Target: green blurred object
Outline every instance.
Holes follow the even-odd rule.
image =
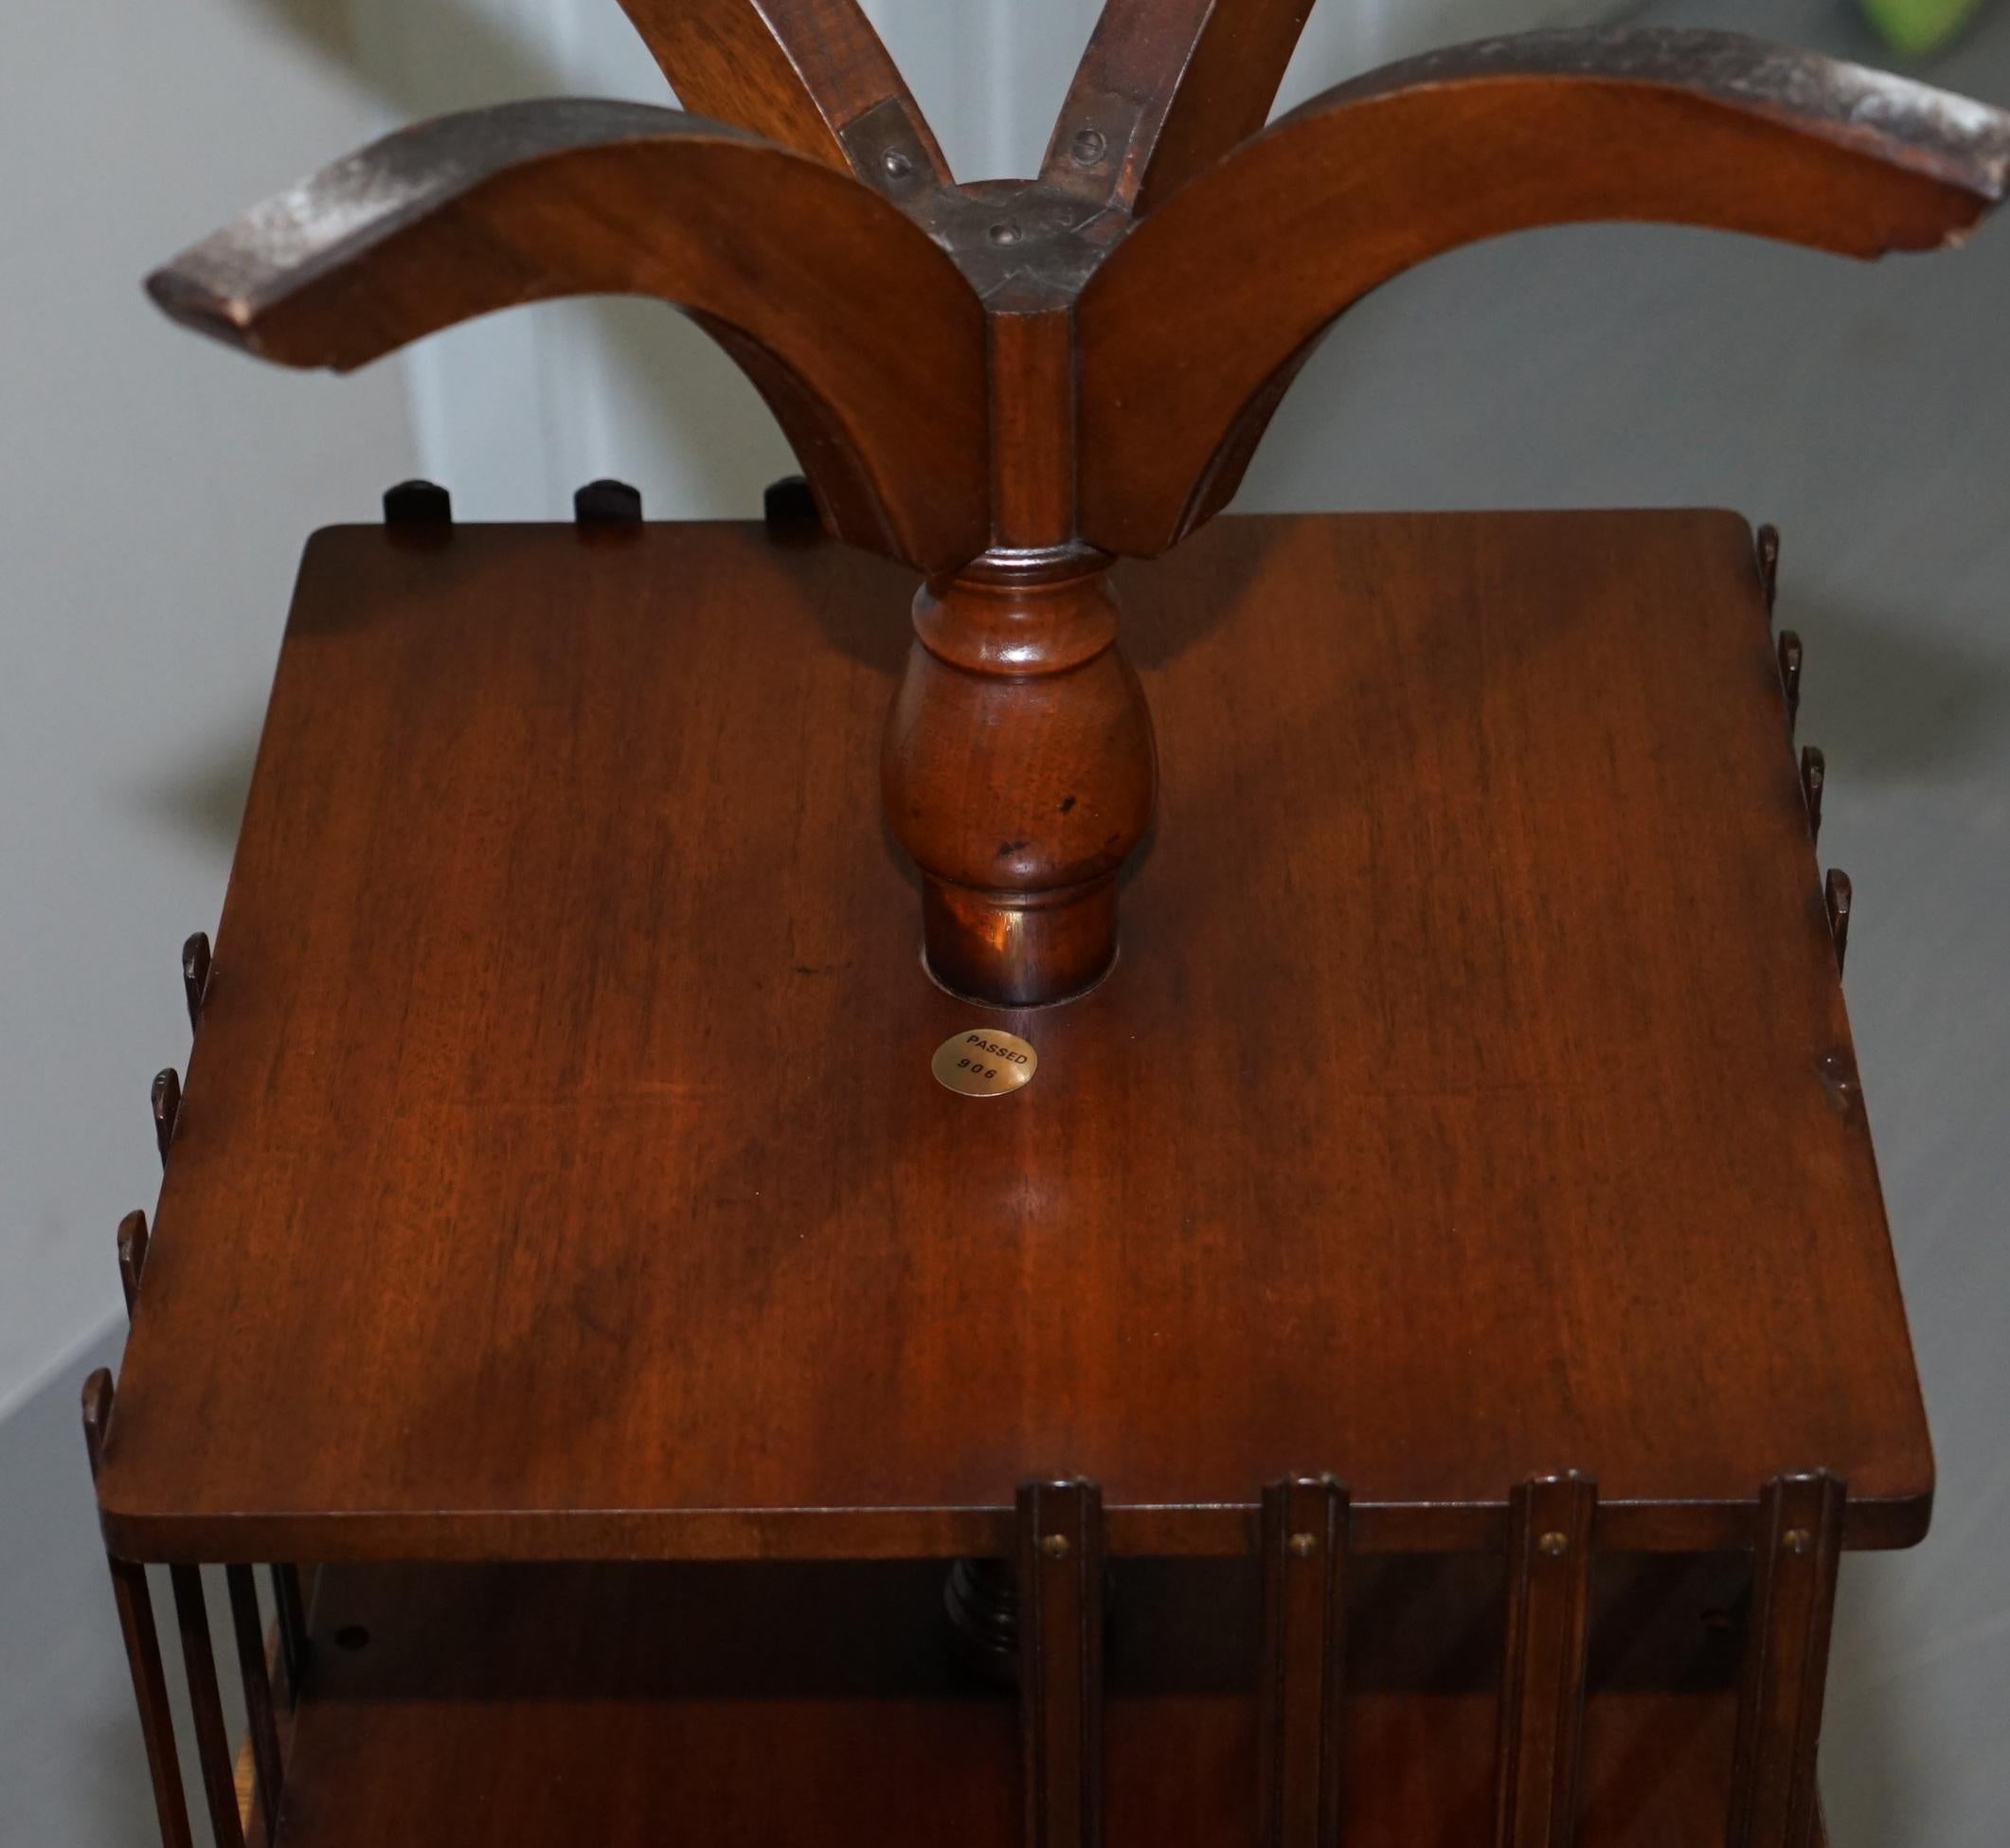
[[[1988,0],[1862,0],[1865,13],[1897,51],[1911,57],[1924,56],[1943,46],[1988,4]]]

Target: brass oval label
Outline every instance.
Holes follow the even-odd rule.
[[[958,1033],[941,1045],[932,1058],[933,1074],[945,1087],[967,1097],[996,1097],[1016,1090],[1031,1082],[1038,1067],[1038,1053],[1028,1041],[1016,1035],[988,1028]]]

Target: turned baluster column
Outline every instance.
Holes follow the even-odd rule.
[[[934,977],[951,992],[999,1007],[1033,1006],[1061,1000],[1095,985],[1115,960],[1118,871],[1148,827],[1157,775],[1151,723],[1139,679],[1117,644],[1118,605],[1102,555],[1063,550],[1046,554],[990,554],[951,581],[923,589],[914,605],[916,638],[890,717],[882,773],[890,827],[923,872],[924,950]]]
[[[1075,539],[1075,337],[1072,286],[1018,280],[988,298],[993,545],[979,559],[922,589],[913,606],[915,639],[890,717],[882,767],[888,826],[923,872],[924,949],[930,972],[951,992],[999,1008],[1064,1001],[1096,985],[1116,960],[1118,874],[1149,826],[1157,782],[1151,719],[1138,677],[1120,648],[1110,556]],[[997,188],[996,226],[1013,227],[1031,200],[1030,188]]]

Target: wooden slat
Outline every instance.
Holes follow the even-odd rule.
[[[282,1698],[290,1702],[297,1699],[302,1681],[308,1647],[308,1635],[304,1601],[298,1569],[294,1564],[277,1563],[270,1567],[279,1646],[279,1664],[283,1678]]]
[[[1806,1848],[1818,1830],[1816,1770],[1846,1493],[1842,1480],[1827,1472],[1777,1478],[1763,1492],[1750,1617],[1726,1840],[1729,1848]]]
[[[192,1848],[165,1673],[152,1600],[144,1566],[109,1556],[107,1561],[133,1683],[163,1848]],[[90,1374],[82,1390],[82,1420],[88,1458],[94,1480],[100,1469],[114,1402],[114,1387],[109,1370],[100,1368]]]
[[[1510,1512],[1507,1639],[1502,1672],[1495,1840],[1498,1848],[1570,1848],[1576,1836],[1586,1668],[1592,1529],[1597,1498],[1595,1482],[1574,1474],[1532,1480],[1514,1490]]]
[[[1260,1538],[1265,1575],[1261,1731],[1261,1848],[1329,1848],[1339,1840],[1349,1504],[1347,1491],[1329,1475],[1283,1480],[1264,1491]]]
[[[180,1565],[170,1567],[170,1580],[192,1710],[200,1767],[216,1848],[244,1848],[244,1837],[236,1796],[233,1755],[224,1715],[199,1566]]]
[[[225,1570],[238,1660],[246,1703],[248,1742],[256,1774],[256,1797],[267,1841],[277,1839],[278,1804],[283,1771],[262,1621],[260,1611],[255,1572],[250,1565],[231,1564]]]
[[[1080,1480],[1027,1483],[1017,1495],[1023,1754],[1025,1799],[1024,1838],[1028,1848],[1096,1848],[1101,1839],[1104,1544],[1101,1496],[1096,1484]]]

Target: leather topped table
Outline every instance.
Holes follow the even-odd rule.
[[[136,1559],[906,1556],[1006,1552],[1015,1483],[1076,1472],[1101,1482],[1116,1552],[1243,1551],[1262,1482],[1297,1467],[1342,1474],[1362,1549],[1467,1548],[1498,1541],[1512,1485],[1542,1470],[1596,1474],[1602,1535],[1615,1547],[1699,1549],[1745,1542],[1761,1483],[1786,1467],[1826,1467],[1848,1480],[1851,1544],[1907,1544],[1925,1527],[1931,1462],[1750,531],[1728,514],[1239,519],[1123,582],[1127,628],[1158,717],[1164,795],[1114,978],[1078,1005],[1004,1015],[952,999],[922,971],[909,886],[876,816],[873,747],[903,646],[900,573],[828,546],[790,547],[752,527],[345,529],[314,541],[287,639],[174,1140],[100,1488],[111,1544]],[[946,1034],[991,1023],[1037,1046],[1037,1078],[1014,1096],[973,1101],[935,1083],[929,1057]]]

